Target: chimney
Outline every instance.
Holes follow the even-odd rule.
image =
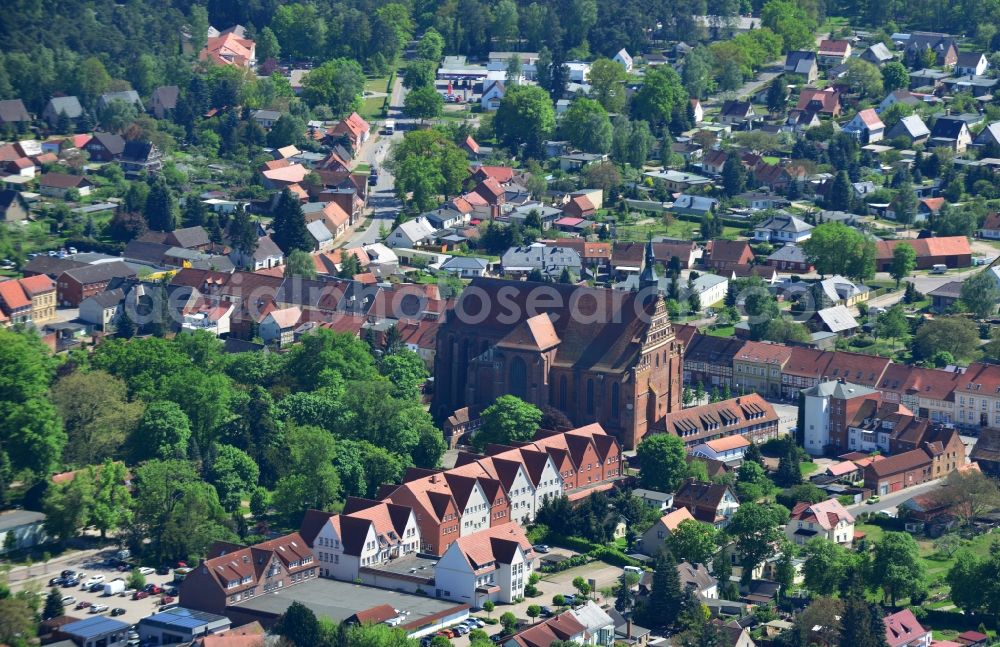
[[[431,483],[437,483],[437,473],[435,473],[431,475],[430,480]]]
[[[626,638],[631,640],[632,636],[632,623],[631,618],[627,618],[626,621]]]

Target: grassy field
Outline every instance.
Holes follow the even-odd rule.
[[[719,337],[730,338],[735,335],[735,326],[724,326],[714,329],[710,329],[707,331],[707,335]]]
[[[362,107],[359,113],[364,119],[369,120],[381,117],[382,115],[382,109],[385,99],[384,97],[368,97],[364,99]]]
[[[800,463],[800,470],[803,477],[805,478],[818,470],[819,466],[815,462],[809,461],[804,461]]]
[[[662,216],[650,216],[641,218],[630,224],[620,224],[616,227],[618,239],[629,241],[645,241],[650,236],[662,236],[684,240],[692,240],[700,235],[699,225],[693,222],[673,219],[668,223],[664,222]],[[733,240],[739,236],[740,228],[726,226],[723,230],[722,238]]]

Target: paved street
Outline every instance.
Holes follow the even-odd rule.
[[[362,160],[372,168],[377,169],[379,173],[377,184],[370,189],[367,212],[368,224],[364,230],[352,232],[351,236],[341,243],[340,247],[353,247],[378,242],[380,227],[390,228],[397,214],[402,209],[402,204],[394,195],[394,180],[390,172],[384,168],[383,164],[390,151],[391,144],[403,138],[402,128],[398,127],[391,137],[382,137],[374,133],[372,139],[362,152]],[[391,95],[389,118],[397,119],[402,115],[401,111],[405,92],[398,74]],[[372,125],[373,131],[380,132],[384,124],[384,120]]]
[[[881,496],[879,502],[874,504],[863,503],[847,506],[848,510],[854,513],[866,512],[871,513],[875,513],[883,511],[894,511],[897,506],[904,501],[914,496],[929,492],[939,487],[943,484],[943,480],[939,479],[907,488],[898,492]]]

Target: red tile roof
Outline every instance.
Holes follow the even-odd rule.
[[[971,255],[971,248],[968,239],[964,236],[952,236],[948,237],[938,237],[919,239],[908,239],[876,242],[876,260],[888,260],[892,258],[894,248],[900,244],[906,244],[913,248],[918,257],[957,256]]]
[[[0,281],[0,301],[2,301],[8,311],[31,307],[31,302],[24,292],[21,286],[17,281],[12,280]]]

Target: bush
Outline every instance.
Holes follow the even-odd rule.
[[[621,567],[628,566],[632,566],[643,567],[643,563],[636,559],[629,557],[619,550],[611,547],[603,546],[590,552],[589,555],[596,560],[600,560],[612,565]]]

